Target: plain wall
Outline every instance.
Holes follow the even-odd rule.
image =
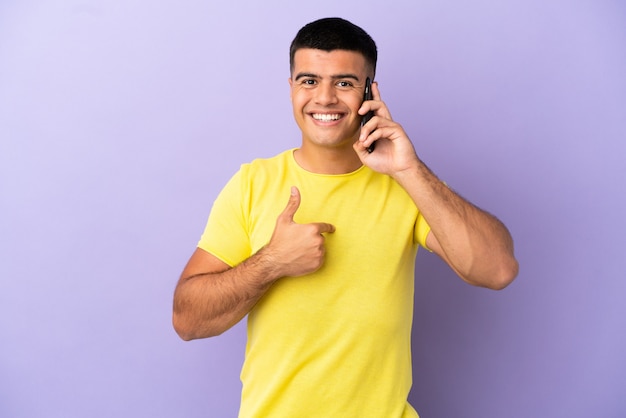
[[[298,146],[300,138],[288,97],[288,46],[299,27],[319,17],[342,16],[364,27],[377,41],[380,53],[377,77],[384,101],[411,137],[421,158],[459,193],[502,219],[512,231],[521,268],[518,279],[505,291],[495,292],[464,285],[433,254],[418,253],[413,341],[414,385],[410,400],[424,418],[622,417],[626,415],[625,195],[626,164],[626,7],[622,1],[353,1],[282,2],[150,1],[54,1],[2,0],[0,10],[0,417],[235,417],[238,406],[245,333],[243,322],[218,338],[184,343],[170,327],[173,288],[203,229],[214,197],[240,164]]]

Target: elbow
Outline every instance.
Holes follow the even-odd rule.
[[[173,327],[178,336],[184,341],[188,341],[213,337],[220,335],[226,330],[220,329],[215,329],[211,327],[203,327],[196,326],[193,322],[186,319],[182,314],[174,312],[173,314],[172,321]]]
[[[485,287],[486,287],[492,290],[502,290],[512,283],[517,276],[519,271],[519,263],[514,257],[510,257],[507,261],[500,263],[499,267],[496,271],[492,276]]]
[[[172,319],[172,324],[175,331],[180,338],[184,341],[190,341],[194,339],[194,335],[191,328],[186,325],[185,321],[183,321],[180,314],[174,313]]]
[[[496,263],[490,263],[488,270],[470,272],[463,274],[457,271],[460,277],[468,283],[472,285],[498,291],[506,288],[517,277],[519,269],[519,265],[517,261],[513,256],[503,261]]]

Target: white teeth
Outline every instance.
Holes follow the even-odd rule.
[[[328,122],[340,119],[340,115],[338,114],[312,114],[312,117],[317,120],[320,121],[324,122]]]

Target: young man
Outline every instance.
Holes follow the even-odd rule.
[[[272,157],[243,165],[218,196],[199,244],[184,270],[175,291],[173,320],[175,329],[184,340],[217,336],[248,315],[248,341],[242,374],[243,390],[239,417],[418,417],[407,401],[412,376],[410,340],[413,309],[414,260],[419,244],[440,256],[465,282],[499,290],[514,280],[518,269],[509,232],[500,221],[457,196],[422,163],[402,127],[393,121],[375,82],[372,86],[373,100],[363,101],[366,78],[374,79],[377,54],[375,42],[360,28],[345,20],[333,18],[312,22],[301,29],[292,43],[290,85],[294,116],[302,132],[301,147]],[[362,116],[372,110],[375,116],[361,128]],[[366,149],[375,142],[373,153]]]

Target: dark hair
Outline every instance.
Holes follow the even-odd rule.
[[[359,52],[364,56],[367,64],[371,66],[372,72],[375,73],[377,60],[377,48],[373,39],[361,28],[346,20],[339,18],[323,18],[310,23],[301,28],[292,42],[290,48],[290,68],[293,72],[295,54],[298,49],[307,48],[319,49],[329,52],[335,50],[345,50]]]

